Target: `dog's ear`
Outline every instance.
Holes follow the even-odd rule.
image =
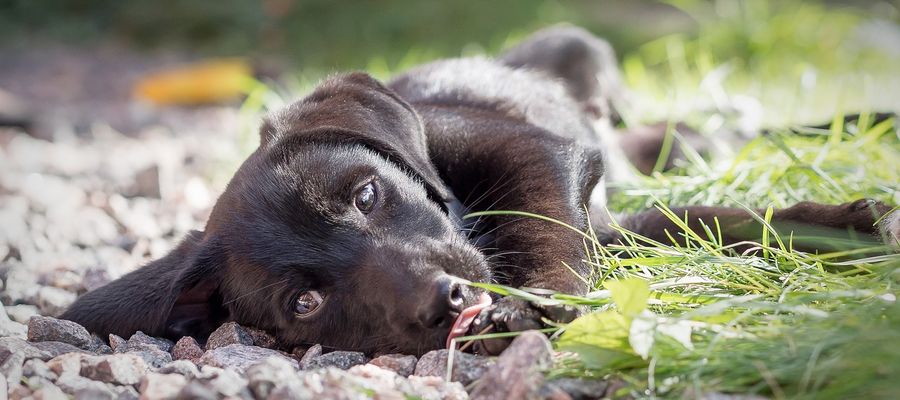
[[[440,202],[448,201],[449,192],[430,159],[423,123],[412,107],[394,92],[365,73],[352,73],[332,77],[323,82],[312,94],[268,118],[261,128],[262,147],[279,139],[342,143],[353,142],[362,144],[374,150],[421,179],[425,184],[430,197]]]
[[[163,336],[175,339],[185,336],[193,336],[203,340],[228,316],[219,292],[224,257],[213,240],[206,239],[201,231],[191,233],[168,255],[82,296],[60,317],[80,324],[90,331],[103,335],[111,333],[126,337],[139,330],[153,336]]]

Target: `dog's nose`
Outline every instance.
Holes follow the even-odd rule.
[[[452,324],[455,317],[454,313],[458,313],[464,308],[464,297],[462,285],[456,280],[447,275],[440,276],[432,283],[430,292],[419,307],[418,318],[421,324],[427,328],[447,328]]]

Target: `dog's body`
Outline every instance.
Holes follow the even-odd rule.
[[[398,351],[418,354],[443,345],[451,323],[463,309],[478,301],[480,292],[461,284],[461,279],[542,288],[577,294],[587,291],[587,285],[569,269],[587,276],[580,234],[568,228],[536,219],[511,216],[486,216],[473,223],[461,219],[469,211],[514,210],[547,216],[582,230],[589,226],[585,205],[602,210],[597,184],[604,172],[602,148],[591,119],[611,113],[605,94],[619,89],[603,80],[615,67],[603,42],[576,28],[557,28],[540,33],[497,60],[469,59],[439,61],[408,71],[385,86],[362,73],[331,77],[304,99],[271,116],[262,126],[260,147],[244,163],[218,201],[203,232],[194,232],[168,256],[82,297],[63,315],[98,333],[128,335],[136,331],[175,338],[190,334],[201,339],[228,319],[271,331],[284,346],[318,343],[331,347],[371,352]],[[873,207],[885,213],[885,206],[859,202],[836,207],[807,203],[775,213],[774,220],[875,233]],[[625,217],[620,223],[640,234],[663,241],[677,228],[656,210]],[[736,227],[754,222],[743,210],[691,207],[692,223],[718,216]],[[497,312],[491,318],[498,327],[512,330],[532,326],[541,313],[519,308],[517,313]],[[605,243],[616,242],[618,233],[595,224]],[[736,232],[728,240],[744,239]]]

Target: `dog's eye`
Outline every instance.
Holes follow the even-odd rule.
[[[377,201],[377,191],[374,183],[370,182],[361,188],[356,194],[354,202],[356,207],[363,213],[367,213],[371,211]]]
[[[296,298],[294,302],[294,312],[299,316],[305,316],[315,311],[320,306],[323,301],[323,296],[317,291],[308,291],[304,292],[301,292]]]

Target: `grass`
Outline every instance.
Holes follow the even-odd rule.
[[[488,289],[542,303],[583,305],[592,311],[573,323],[553,328],[554,345],[568,353],[547,374],[552,378],[564,376],[625,381],[626,385],[615,395],[642,398],[697,398],[712,392],[760,395],[773,398],[895,398],[900,396],[900,305],[897,300],[900,277],[900,253],[872,256],[871,243],[859,243],[842,252],[811,254],[793,250],[791,233],[764,230],[757,252],[743,255],[722,244],[716,226],[701,232],[672,232],[691,238],[685,246],[653,242],[623,230],[628,245],[600,247],[592,231],[583,232],[586,261],[593,267],[592,292],[582,296],[535,293],[482,283]],[[808,200],[837,204],[865,197],[900,205],[900,123],[894,119],[875,122],[867,112],[900,110],[895,94],[900,90],[900,78],[894,72],[898,57],[855,38],[875,19],[853,10],[829,9],[815,2],[707,1],[673,1],[700,22],[699,33],[666,35],[623,56],[623,72],[632,94],[622,113],[628,124],[664,119],[687,121],[714,139],[733,139],[738,128],[779,127],[737,146],[719,146],[711,159],[693,157],[673,171],[619,183],[607,206],[615,212],[679,205],[722,205],[769,210]],[[321,74],[309,71],[276,90],[264,83],[252,90],[243,109],[254,125],[260,110],[276,108],[313,86]],[[416,49],[394,66],[382,59],[371,59],[368,69],[381,78],[434,56]],[[834,121],[828,129],[791,129],[795,123]],[[842,124],[844,113],[864,112],[857,123]],[[256,131],[248,126],[246,152],[256,146]],[[768,212],[758,217],[767,222]]]

